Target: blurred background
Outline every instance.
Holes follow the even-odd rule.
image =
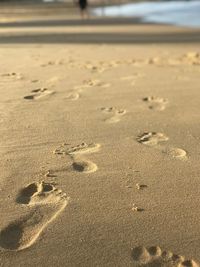
[[[140,18],[141,22],[148,22],[170,24],[189,27],[200,27],[200,0],[160,0],[149,1],[137,0],[89,0],[89,9],[90,17],[98,17],[105,16],[107,17]],[[68,18],[79,15],[78,0],[4,0],[0,0],[0,21],[4,21],[6,19],[15,17],[15,19],[29,16],[32,14],[39,16],[46,16],[51,15],[55,16],[59,15]]]
[[[0,42],[3,43],[21,42],[25,43],[29,42],[42,43],[139,43],[182,42],[200,42],[200,37],[199,31],[200,25],[200,0],[156,0],[152,1],[134,0],[31,0],[0,0]],[[85,17],[80,11],[80,1],[88,1],[87,15]],[[158,28],[157,30],[155,25],[173,25],[178,27],[171,28],[165,33]],[[136,25],[154,25],[154,29],[149,27],[143,28],[143,32],[139,34]],[[184,32],[177,33],[178,28],[184,29]],[[78,27],[73,26],[81,26],[78,33]],[[107,26],[101,28],[100,26]]]

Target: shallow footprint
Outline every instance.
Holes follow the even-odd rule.
[[[158,97],[151,96],[149,97],[142,98],[144,99],[142,100],[148,104],[148,108],[152,110],[163,111],[165,109],[168,102],[167,99],[162,98]]]
[[[187,153],[184,149],[167,146],[166,146],[161,143],[168,141],[169,139],[165,134],[157,132],[147,132],[140,135],[136,138],[138,142],[145,145],[154,147],[158,149],[163,153],[173,158],[184,160],[188,159],[187,158]]]
[[[160,247],[156,246],[153,246],[148,248],[141,246],[140,247],[136,247],[132,249],[132,258],[135,263],[139,266],[148,267],[199,267],[199,265],[193,260],[188,260],[183,257],[183,256],[175,254],[169,251],[162,251]]]
[[[79,93],[75,92],[70,92],[65,98],[69,100],[76,100],[80,97]]]
[[[90,161],[86,160],[81,160],[73,162],[72,166],[74,170],[79,172],[86,173],[91,173],[96,171],[97,169],[97,165],[94,163]]]
[[[99,151],[99,149],[101,145],[96,143],[92,143],[88,144],[84,142],[79,145],[71,147],[70,148],[68,144],[64,144],[59,148],[57,148],[54,152],[54,154],[63,155],[72,155],[82,154],[93,153]]]
[[[187,153],[184,149],[178,148],[165,148],[167,149],[163,149],[162,152],[168,154],[170,157],[179,159],[183,159],[183,160],[187,158]]]
[[[54,92],[54,91],[49,90],[46,88],[37,88],[39,89],[35,89],[30,92],[34,94],[32,94],[24,97],[24,99],[31,100],[35,100],[43,97],[48,96],[55,93]]]
[[[137,141],[140,143],[145,144],[143,145],[153,146],[158,144],[162,142],[168,141],[169,139],[165,134],[158,132],[146,132],[142,134],[137,137]]]
[[[13,250],[17,251],[25,249],[29,247],[34,244],[42,232],[48,225],[50,223],[62,212],[68,203],[68,198],[58,190],[56,192],[55,190],[50,193],[55,196],[51,198],[51,201],[46,201],[46,197],[49,195],[44,195],[42,199],[39,200],[41,205],[37,205],[33,207],[32,211],[29,212],[29,214],[11,223],[3,229],[1,230],[0,235],[0,245],[3,249],[8,250]]]
[[[2,79],[5,78],[19,80],[23,79],[23,76],[19,73],[11,72],[9,73],[5,73],[1,74]]]
[[[103,107],[102,106],[101,111],[105,113],[113,115],[111,117],[104,120],[105,122],[110,123],[116,123],[120,121],[122,116],[126,114],[126,110],[122,109],[118,109],[114,107]]]

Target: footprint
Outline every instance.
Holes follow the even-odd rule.
[[[163,149],[162,152],[167,154],[173,158],[182,159],[186,159],[187,157],[187,152],[185,150],[178,148],[165,148],[167,149]]]
[[[166,146],[162,144],[170,139],[164,134],[159,132],[145,132],[137,137],[137,141],[140,143],[145,145],[154,147],[158,149],[163,153],[173,158],[180,159],[184,160],[187,159],[187,153],[184,149],[168,146]]]
[[[53,66],[58,65],[62,65],[65,63],[61,60],[56,60],[58,61],[49,61],[46,63],[41,64],[40,66],[42,67]]]
[[[19,80],[23,79],[23,76],[19,73],[11,72],[9,73],[5,73],[1,74],[1,77],[7,79],[7,78],[10,79]]]
[[[141,246],[140,247],[136,247],[132,249],[132,258],[135,264],[139,266],[146,267],[158,267],[156,266],[163,267],[199,267],[199,265],[193,260],[188,260],[183,257],[183,256],[175,254],[169,251],[162,251],[160,247],[156,246],[153,246],[148,248]]]
[[[96,86],[100,84],[100,80],[94,80],[90,79],[88,80],[84,80],[83,83],[85,86],[91,87]]]
[[[93,143],[89,144],[83,142],[82,144],[75,146],[71,147],[70,148],[68,144],[64,144],[59,148],[54,151],[54,154],[73,155],[82,154],[93,153],[99,151],[100,145],[100,144]]]
[[[86,160],[80,160],[78,161],[74,161],[72,165],[73,169],[76,171],[86,173],[91,173],[96,171],[97,169],[97,165],[94,163],[90,161]]]
[[[110,87],[110,83],[106,83],[102,82],[99,80],[85,80],[84,83],[85,86],[91,87],[95,87],[96,86],[105,88]]]
[[[26,190],[22,190],[26,196],[25,201],[29,198],[31,202],[35,197],[39,199],[32,202],[38,205],[33,205],[33,209],[26,215],[11,223],[0,231],[0,245],[3,249],[8,250],[20,251],[29,247],[34,244],[42,232],[64,209],[68,203],[69,198],[66,198],[65,194],[58,190],[54,188],[53,190],[46,192],[41,184],[34,183],[28,186],[27,186]],[[42,195],[41,191],[41,187],[42,187],[44,191]]]
[[[104,66],[99,66],[91,63],[88,63],[83,66],[85,69],[91,70],[89,71],[93,72],[103,73],[106,69]]]
[[[197,52],[188,52],[187,54],[183,56],[182,61],[184,61],[186,63],[193,65],[200,65],[200,54]]]
[[[105,122],[110,123],[116,123],[120,121],[122,116],[126,114],[126,110],[122,109],[117,109],[114,107],[103,107],[102,106],[101,111],[105,113],[113,115],[111,117],[104,120]]]
[[[60,191],[58,191],[53,184],[42,181],[43,182],[33,183],[32,183],[28,185],[21,190],[17,196],[16,201],[18,203],[23,204],[27,204],[32,205],[39,204],[54,203],[60,196],[58,195],[62,192]]]
[[[140,77],[143,77],[143,75],[139,73],[135,73],[135,74],[127,76],[124,76],[120,78],[122,81],[130,81],[131,79],[131,81],[136,79]]]
[[[145,144],[143,145],[153,146],[158,144],[162,142],[168,141],[169,138],[164,134],[159,132],[147,132],[143,133],[144,134],[138,136],[137,141],[140,143]]]
[[[158,97],[151,96],[149,97],[142,98],[144,99],[142,100],[148,104],[148,108],[152,110],[161,111],[163,111],[165,109],[168,102],[167,99],[162,98]]]
[[[25,95],[24,99],[31,100],[33,100],[38,99],[43,97],[48,96],[55,93],[54,91],[49,90],[46,88],[38,88],[40,89],[35,89],[30,92],[34,94],[26,96]]]
[[[76,100],[80,97],[79,93],[75,92],[70,92],[66,97],[66,99],[71,100]]]
[[[90,144],[84,143],[81,144],[76,146],[71,147],[70,148],[68,144],[63,144],[61,147],[57,148],[54,152],[54,154],[61,155],[66,155],[70,156],[73,161],[72,166],[73,169],[78,172],[85,173],[90,173],[95,172],[98,168],[96,164],[91,161],[83,159],[81,159],[79,155],[93,153],[99,151],[100,147],[100,144],[92,143]]]
[[[84,80],[82,85],[78,85],[73,88],[77,90],[80,92],[82,91],[82,89],[91,87],[95,87],[99,86],[97,87],[107,88],[111,86],[111,84],[110,83],[106,83],[102,82],[99,80],[94,80],[90,79],[88,80]]]
[[[130,82],[130,85],[135,86],[136,82],[138,78],[144,77],[144,75],[140,73],[135,73],[135,74],[127,76],[124,76],[119,79],[122,81],[126,81]]]

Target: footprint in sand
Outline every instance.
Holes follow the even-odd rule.
[[[110,87],[110,83],[106,83],[102,82],[99,80],[94,80],[88,79],[90,80],[86,80],[83,82],[86,87],[95,87],[96,86],[105,88]]]
[[[88,80],[84,80],[82,85],[78,85],[73,88],[76,90],[78,90],[78,92],[82,92],[82,90],[87,88],[94,87],[98,87],[107,88],[111,86],[111,84],[110,83],[106,83],[102,82],[99,80],[94,80],[90,79]]]
[[[169,139],[165,134],[157,132],[146,132],[138,136],[137,140],[138,142],[149,146],[153,146],[158,144],[162,142],[168,141]]]
[[[100,147],[100,144],[92,143],[88,144],[84,142],[79,145],[70,147],[68,144],[64,144],[60,147],[55,150],[54,153],[55,154],[72,155],[84,154],[93,153],[99,151]]]
[[[64,209],[68,203],[69,199],[61,191],[56,189],[53,185],[42,182],[40,183],[33,183],[22,189],[17,198],[18,203],[31,205],[32,208],[27,215],[22,217],[15,221],[8,224],[5,228],[0,231],[0,245],[3,249],[8,250],[12,250],[19,251],[27,248],[34,244],[42,232]]]
[[[75,171],[86,173],[91,173],[96,171],[97,169],[97,165],[94,163],[90,161],[86,160],[77,160],[73,162],[72,166]]]
[[[13,72],[9,72],[11,73],[5,73],[1,74],[2,79],[8,79],[11,80],[9,79],[19,80],[23,79],[23,76],[19,73]]]
[[[65,98],[68,100],[72,100],[73,101],[79,99],[80,95],[78,92],[72,91],[70,92],[69,92]]]
[[[82,144],[75,146],[71,147],[70,148],[68,144],[63,144],[61,147],[57,148],[54,152],[54,154],[61,155],[66,155],[70,156],[73,161],[72,166],[73,170],[84,173],[90,173],[95,172],[98,168],[96,164],[88,160],[87,160],[80,158],[80,155],[85,154],[95,153],[95,152],[99,151],[100,147],[100,144],[90,143],[92,144],[83,143]]]
[[[186,159],[187,157],[187,152],[184,150],[180,148],[171,147],[163,145],[162,143],[163,143],[169,140],[169,139],[165,134],[158,132],[145,132],[137,137],[137,140],[138,142],[147,146],[154,147],[162,151],[162,153],[164,153],[168,155],[173,158],[182,159]]]
[[[40,89],[35,89],[30,92],[33,94],[24,97],[24,99],[31,100],[36,100],[41,98],[47,96],[54,94],[56,92],[46,89],[48,88],[38,88]]]
[[[102,106],[101,111],[107,114],[111,114],[112,116],[104,120],[105,122],[110,123],[116,123],[120,121],[122,116],[126,114],[126,110],[122,109],[117,109],[114,107],[103,107]]]
[[[125,81],[131,82],[131,86],[132,84],[134,86],[136,82],[137,79],[143,77],[144,77],[144,75],[140,73],[135,73],[135,74],[127,76],[124,76],[120,78],[120,80]]]
[[[182,61],[191,65],[200,65],[200,54],[197,52],[189,52],[183,56]]]
[[[49,61],[46,63],[41,64],[40,66],[43,67],[52,66],[59,65],[63,65],[64,64],[63,60],[58,60],[56,61]]]
[[[193,260],[189,260],[184,258],[186,257],[179,255],[175,254],[169,251],[162,251],[160,247],[157,246],[153,246],[148,248],[141,246],[140,247],[136,247],[132,249],[132,258],[134,262],[137,266],[150,267],[158,267],[156,266],[163,267],[199,267],[199,265]]]
[[[147,103],[149,109],[158,111],[162,111],[165,110],[166,106],[168,102],[167,99],[162,98],[158,97],[150,96],[151,97],[146,97],[142,99],[143,101]]]
[[[83,68],[90,70],[91,72],[95,72],[100,73],[104,72],[106,69],[104,66],[96,65],[91,63],[87,63],[83,65]]]
[[[22,189],[21,190],[17,196],[16,201],[17,203],[24,204],[33,205],[37,204],[41,204],[50,203],[50,202],[54,203],[56,199],[56,195],[59,199],[60,196],[58,195],[62,192],[56,188],[53,184],[42,181],[43,182],[38,182],[32,183],[28,185]]]

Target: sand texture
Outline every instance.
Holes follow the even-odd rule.
[[[101,42],[83,44],[83,34],[88,32],[108,36],[111,29],[117,34],[123,31],[132,34],[153,32],[187,36],[189,30],[167,26],[143,25],[122,25],[118,27],[102,25],[96,28],[89,25],[72,27],[67,25],[54,27],[32,27],[0,28],[1,38],[0,43],[0,149],[1,157],[0,196],[0,266],[7,267],[63,266],[72,267],[137,267],[198,267],[200,260],[200,156],[199,152],[200,144],[200,45],[195,41],[178,43],[174,42],[152,43],[139,42],[119,43]],[[67,42],[37,42],[32,35],[51,32],[52,36],[63,32],[71,34],[72,30],[77,33],[75,43]],[[33,41],[26,43],[28,34]]]

